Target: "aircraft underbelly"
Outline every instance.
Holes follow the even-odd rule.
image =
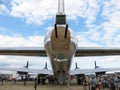
[[[65,76],[63,77],[66,77],[70,68],[71,62],[75,52],[76,48],[74,43],[70,42],[70,44],[69,49],[65,50],[60,50],[62,51],[58,50],[53,50],[51,44],[51,42],[47,42],[51,45],[47,45],[46,50],[50,58],[50,60],[54,73],[56,76],[60,73],[60,74],[63,73],[64,73]]]

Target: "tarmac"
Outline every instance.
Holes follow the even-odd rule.
[[[27,84],[28,85],[24,86],[23,82],[16,82],[16,84],[12,82],[7,82],[9,83],[5,82],[4,83],[2,86],[0,81],[0,90],[35,90],[34,86],[34,82],[27,82]],[[68,88],[66,84],[64,85],[53,85],[47,84],[45,85],[38,85],[36,90],[83,90],[83,86],[77,85],[72,85],[69,87]]]
[[[32,81],[27,82],[27,84],[28,85],[24,86],[23,82],[18,82],[14,83],[12,81],[8,82],[4,82],[3,86],[0,81],[0,90],[84,90],[83,87],[84,86],[78,85],[76,84],[78,83],[71,83],[69,88],[66,84],[64,85],[52,85],[48,84],[42,85],[38,85],[36,89],[34,87],[34,82]],[[104,90],[108,90],[110,89],[106,89]]]

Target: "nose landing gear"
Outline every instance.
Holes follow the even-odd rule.
[[[64,84],[65,82],[65,72],[63,71],[58,71],[57,74],[57,80],[58,84]]]

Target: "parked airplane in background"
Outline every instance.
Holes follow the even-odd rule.
[[[42,74],[46,74],[53,75],[52,71],[48,69],[47,65],[47,61],[45,64],[45,67],[42,69],[30,69],[29,66],[29,62],[28,60],[26,66],[19,68],[10,68],[4,67],[0,67],[0,70],[10,71],[14,71],[18,73],[19,74],[24,74],[33,73]]]
[[[104,69],[94,69],[90,71],[89,70],[91,69],[84,70],[78,69],[74,70],[70,70],[71,63],[74,56],[80,57],[81,56],[92,56],[115,55],[120,55],[120,48],[95,48],[83,47],[79,48],[77,44],[77,40],[76,38],[73,34],[68,27],[67,21],[66,19],[66,15],[64,11],[64,0],[59,0],[58,5],[58,11],[56,15],[55,23],[54,28],[50,31],[49,31],[44,40],[44,48],[36,47],[11,47],[5,48],[1,47],[0,50],[0,55],[11,55],[36,56],[47,56],[51,59],[50,60],[52,66],[52,70],[47,70],[40,69],[42,70],[28,69],[19,69],[19,70],[27,72],[35,72],[47,74],[54,74],[54,75],[57,79],[59,84],[61,84],[65,82],[69,76],[69,75],[73,74],[77,74],[91,72],[95,72],[103,70]],[[119,69],[118,67],[117,69]]]
[[[120,68],[103,68],[99,66],[98,67],[95,60],[94,65],[95,63],[95,68],[91,69],[80,69],[77,64],[77,61],[75,65],[75,67],[76,65],[75,70],[71,70],[71,75],[74,74],[72,75],[79,74],[85,74],[90,73],[94,73],[98,74],[96,73],[101,74],[105,74],[106,72],[113,71],[120,71]]]

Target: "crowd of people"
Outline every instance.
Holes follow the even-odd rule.
[[[94,76],[90,76],[78,77],[76,78],[78,83],[78,84],[83,85],[83,90],[120,90],[120,77],[117,75],[109,75],[105,76],[96,76],[98,77]],[[54,84],[58,81],[52,76],[48,76],[47,78],[43,78],[39,77],[37,81],[38,86],[39,84],[43,84],[44,85],[45,84],[45,80],[47,79],[49,83],[50,84]],[[3,80],[7,79],[8,77],[8,75],[5,75],[1,74],[0,77],[0,82],[1,80],[3,85]]]
[[[101,76],[97,77],[93,76],[95,77],[84,77],[83,79],[83,83],[82,83],[84,90],[107,90],[105,89],[110,90],[120,90],[120,80],[118,76]]]

